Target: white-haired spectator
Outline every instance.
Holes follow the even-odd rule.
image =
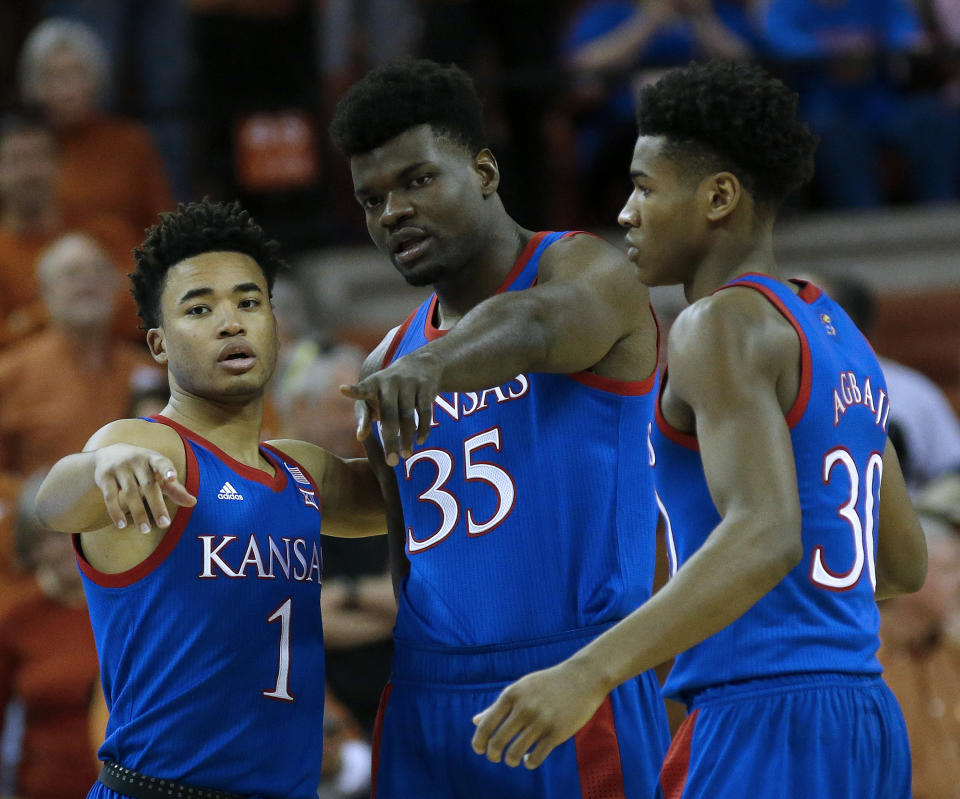
[[[42,297],[50,316],[49,328],[11,347],[0,356],[0,470],[22,475],[82,448],[89,437],[105,423],[125,416],[139,371],[157,369],[145,350],[111,335],[111,311],[121,279],[104,250],[91,237],[72,233],[55,241],[39,258],[37,271]]]
[[[61,146],[61,171],[60,196],[65,208],[108,213],[124,219],[138,232],[157,222],[157,213],[173,209],[174,202],[164,165],[147,128],[139,122],[108,114],[102,110],[101,99],[107,88],[110,72],[105,49],[94,31],[84,23],[62,18],[50,18],[36,26],[25,41],[20,60],[20,86],[24,100],[39,105],[56,131]]]

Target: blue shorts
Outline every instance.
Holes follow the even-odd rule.
[[[714,799],[718,797],[749,797],[753,799],[809,799],[814,796],[832,799],[908,799],[911,795],[911,766],[909,745],[902,713],[892,693],[880,677],[822,673],[769,678],[706,689],[693,698],[687,718],[676,733],[663,766],[661,782],[665,799]]]
[[[555,749],[538,769],[514,768],[487,760],[472,751],[473,716],[492,703],[504,687],[529,672],[555,665],[602,632],[601,627],[520,646],[497,646],[457,649],[421,647],[399,640],[395,649],[391,681],[384,690],[374,734],[373,799],[408,799],[413,796],[439,799],[653,799],[658,795],[658,774],[670,738],[663,702],[655,675],[651,671],[619,687],[606,700],[592,720],[575,737]]]

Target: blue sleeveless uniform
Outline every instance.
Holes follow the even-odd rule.
[[[320,553],[321,497],[308,475],[291,458],[263,443],[261,453],[274,465],[274,476],[239,463],[211,443],[164,417],[153,417],[180,433],[186,453],[186,488],[198,501],[193,508],[179,507],[158,549],[139,566],[120,574],[104,574],[92,568],[82,555],[79,536],[74,537],[100,662],[102,684],[110,714],[106,737],[98,756],[148,776],[251,796],[315,799],[320,773],[324,695],[324,656],[320,610],[321,557]],[[97,782],[90,796],[117,797]]]
[[[802,521],[803,559],[775,588],[726,628],[676,657],[664,693],[687,703],[692,712],[676,735],[664,767],[663,786],[667,797],[753,796],[758,797],[906,797],[910,786],[909,753],[900,709],[881,679],[877,658],[879,615],[874,597],[880,485],[890,403],[880,366],[869,344],[842,309],[812,284],[799,283],[799,293],[769,276],[748,274],[720,288],[747,287],[764,295],[795,329],[801,345],[801,379],[797,399],[787,415],[796,466]],[[671,428],[658,406],[651,436],[658,500],[668,521],[668,548],[672,573],[699,549],[721,520],[709,494],[695,437]]]
[[[440,394],[434,401],[429,439],[395,468],[406,526],[406,552],[411,568],[400,589],[392,679],[384,696],[376,741],[378,797],[570,797],[573,785],[585,785],[583,796],[653,796],[667,737],[664,711],[655,677],[648,673],[617,690],[579,739],[560,748],[535,772],[490,763],[471,752],[472,716],[494,701],[502,687],[530,671],[556,664],[649,598],[653,579],[657,514],[644,436],[651,420],[656,370],[645,381],[621,382],[591,374],[522,374],[503,385],[482,391]],[[434,293],[407,320],[396,335],[384,361],[384,366],[443,334],[434,325],[437,297]],[[541,253],[567,233],[536,233],[498,291],[521,291],[536,283]]]

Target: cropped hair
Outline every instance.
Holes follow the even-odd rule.
[[[638,101],[637,118],[639,135],[663,136],[667,141],[663,152],[687,171],[729,170],[735,174],[760,204],[776,207],[791,193],[811,179],[817,139],[797,117],[798,95],[758,66],[743,63],[711,61],[670,70],[658,82],[642,88]]]
[[[427,59],[404,59],[389,62],[372,70],[351,87],[337,105],[329,130],[334,144],[347,157],[370,151],[413,127],[428,123],[437,135],[444,136],[468,149],[472,155],[488,146],[484,127],[482,103],[470,76],[455,64],[443,65]]]
[[[223,251],[242,253],[252,258],[260,267],[271,291],[276,274],[287,266],[280,255],[278,242],[267,239],[263,230],[238,202],[227,203],[204,200],[198,202],[180,203],[176,211],[161,214],[161,223],[149,228],[144,243],[134,250],[135,270],[130,276],[133,294],[145,331],[160,325],[160,299],[168,269],[185,259],[208,252]]]
[[[111,70],[109,57],[105,46],[94,29],[81,22],[59,17],[53,17],[40,22],[28,35],[23,45],[19,60],[19,78],[21,95],[27,101],[35,104],[39,99],[40,75],[44,62],[54,52],[60,49],[68,49],[77,54],[89,66],[101,97],[110,81]]]

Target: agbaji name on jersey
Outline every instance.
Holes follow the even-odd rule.
[[[850,407],[861,406],[870,410],[874,416],[874,423],[886,431],[890,407],[889,399],[884,389],[871,385],[871,379],[867,375],[860,384],[855,374],[849,371],[840,372],[838,384],[833,391],[834,425],[835,427]]]

